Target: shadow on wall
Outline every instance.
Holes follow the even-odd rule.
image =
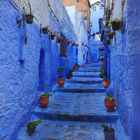
[[[45,52],[43,48],[41,48],[40,53],[39,67],[39,91],[44,91],[45,81]]]

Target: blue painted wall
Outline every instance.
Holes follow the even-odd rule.
[[[129,47],[130,43],[133,44],[134,40],[132,40],[128,43],[129,40],[127,39],[130,39],[131,34],[128,34],[128,30],[132,27],[128,26],[127,16],[131,16],[131,20],[133,17],[127,13],[128,8],[126,11],[126,15],[123,15],[123,17],[125,29],[123,32],[116,32],[116,34],[113,40],[112,45],[111,47],[110,45],[110,64],[111,82],[114,88],[114,93],[116,100],[117,108],[120,115],[120,119],[124,129],[125,133],[130,136],[132,131],[131,128],[132,124],[132,109],[133,111],[132,105],[132,101],[134,92],[134,85],[132,82],[134,70],[133,68],[136,64],[137,65],[134,60],[133,57],[136,58],[132,55],[131,54],[131,50],[130,52]]]
[[[20,13],[13,6],[8,0],[1,0],[0,3],[0,84],[0,100],[1,98],[0,107],[0,125],[0,140],[9,140],[12,135],[12,140],[13,140],[14,134],[18,129],[30,116],[31,111],[37,103],[40,93],[45,90],[46,92],[51,90],[53,85],[57,83],[57,78],[56,71],[59,66],[63,65],[65,69],[64,75],[65,77],[68,70],[68,64],[67,58],[60,57],[60,45],[55,42],[55,40],[52,41],[48,35],[40,35],[40,29],[36,23],[29,25],[26,24],[25,28],[19,28],[16,22],[16,18],[20,16]],[[27,37],[27,44],[24,43],[25,33]],[[20,64],[19,59],[22,60]]]

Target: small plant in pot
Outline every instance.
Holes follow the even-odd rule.
[[[82,67],[85,68],[86,68],[86,64],[83,64]]]
[[[43,34],[47,34],[49,30],[48,31],[48,27],[43,27],[42,30]]]
[[[39,101],[40,107],[45,108],[47,107],[49,102],[49,98],[50,94],[48,93],[44,93],[46,94],[41,95]]]
[[[38,121],[29,121],[27,124],[27,134],[30,136],[34,135],[32,134],[35,133],[36,129],[36,128],[41,122],[41,120],[36,120]]]
[[[73,74],[73,69],[70,69],[67,76],[67,79],[71,79],[73,75],[72,72]]]
[[[102,83],[102,85],[105,87],[103,88],[108,88],[110,84],[110,81],[106,78],[105,77]]]
[[[115,101],[113,97],[114,96],[110,96],[106,97],[104,101],[105,105],[105,107],[106,107],[108,112],[113,112],[115,107]]]
[[[114,32],[110,32],[112,33],[108,33],[107,36],[109,39],[113,39],[113,38],[115,34]]]
[[[112,28],[114,31],[118,31],[121,30],[122,26],[122,22],[123,23],[121,19],[116,19],[118,18],[114,19],[115,20],[111,21]]]
[[[28,4],[30,12],[29,14],[25,14],[26,23],[28,24],[32,24],[33,22],[34,15],[33,17],[31,9],[31,5],[29,1],[30,0],[28,0]]]
[[[62,74],[64,70],[64,68],[63,67],[59,67],[57,70],[58,79],[58,83],[57,81],[59,87],[63,87],[64,85],[64,81],[65,83],[63,76],[62,78]]]
[[[103,132],[104,131],[105,140],[116,140],[115,137],[115,129],[111,127],[111,124],[110,126],[106,125],[102,125],[103,129],[104,128]]]
[[[104,67],[104,63],[102,63],[101,69],[100,78],[104,78],[105,74]]]
[[[74,70],[78,70],[79,69],[79,65],[77,64],[74,65]]]

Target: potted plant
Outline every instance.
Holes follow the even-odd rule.
[[[49,102],[49,98],[50,94],[48,93],[44,93],[46,94],[41,95],[39,101],[40,107],[45,108],[47,107]]]
[[[25,15],[26,23],[30,24],[34,23],[33,22],[34,15],[33,17],[31,9],[31,5],[29,1],[30,0],[28,0],[28,4],[30,12],[30,13]]]
[[[104,69],[104,63],[102,63],[101,69],[100,78],[104,78],[105,74]]]
[[[82,68],[86,68],[86,64],[81,65],[84,67]]]
[[[74,65],[74,70],[78,70],[79,69],[79,65],[77,64]]]
[[[58,83],[57,81],[59,87],[63,87],[64,85],[64,78],[62,77],[62,73],[64,70],[64,68],[63,67],[59,67],[57,70],[58,79]]]
[[[110,81],[106,78],[105,77],[102,83],[102,85],[105,87],[103,88],[108,88],[110,84]]]
[[[105,45],[110,45],[110,40],[104,40],[103,43]]]
[[[42,30],[43,34],[47,34],[49,30],[48,31],[48,27],[43,27]]]
[[[115,34],[114,32],[110,32],[112,33],[108,33],[107,36],[109,39],[113,39],[113,38]]]
[[[114,96],[109,96],[107,97],[106,97],[104,101],[105,107],[106,107],[108,112],[113,112],[115,107],[115,101],[113,97]]]
[[[104,131],[105,140],[115,140],[115,129],[110,126],[106,125],[102,125],[103,129],[104,128],[103,132]]]
[[[72,72],[73,74],[73,69],[70,69],[67,76],[67,79],[71,79],[73,75]]]
[[[111,21],[112,29],[115,31],[119,31],[121,28],[122,24],[122,20],[120,19],[116,19],[118,18],[114,19],[115,20]]]
[[[30,136],[32,136],[35,131],[36,131],[36,127],[41,123],[41,120],[36,120],[38,121],[31,121],[27,123],[27,134]]]
[[[51,33],[51,39],[54,40],[55,36],[55,34]]]

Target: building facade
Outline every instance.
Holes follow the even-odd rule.
[[[77,49],[78,49],[78,57],[77,55],[78,60],[78,64],[81,65],[86,62],[89,61],[90,56],[89,58],[90,53],[89,52],[89,48],[87,48],[88,44],[88,40],[89,24],[90,20],[88,19],[90,18],[89,13],[89,7],[90,9],[89,1],[86,0],[82,1],[79,0],[79,1],[66,0],[64,1],[63,2],[66,8],[70,18],[74,26],[75,32],[77,36],[77,41],[78,45],[79,45]]]

